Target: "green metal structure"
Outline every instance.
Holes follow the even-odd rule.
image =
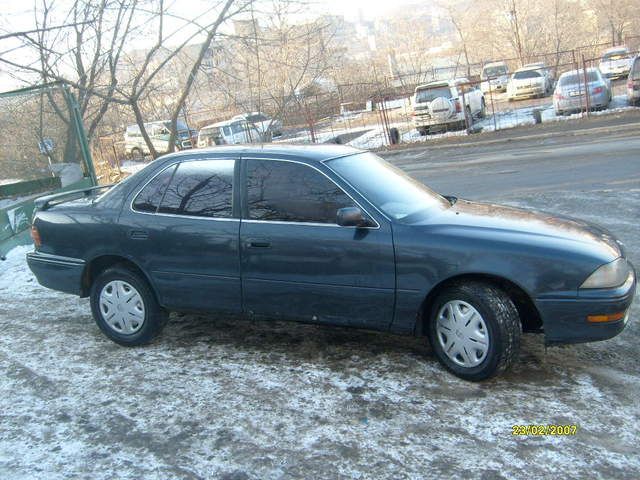
[[[0,257],[4,256],[10,249],[18,245],[30,243],[29,230],[34,208],[34,200],[39,196],[97,185],[96,175],[78,104],[69,86],[63,83],[52,83],[0,93]]]

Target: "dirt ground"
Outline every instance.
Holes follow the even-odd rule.
[[[636,300],[631,312],[630,324],[622,334],[608,342],[544,349],[541,336],[525,335],[519,363],[503,377],[477,384],[461,381],[441,369],[423,340],[362,331],[278,322],[261,322],[174,314],[162,337],[148,348],[124,349],[106,339],[92,321],[88,301],[40,288],[23,261],[27,247],[13,250],[0,267],[0,478],[13,479],[142,479],[332,479],[509,478],[618,479],[640,478],[640,455],[638,451],[640,399],[640,309]],[[619,192],[611,190],[584,193],[558,192],[503,198],[505,202],[581,217],[607,226],[625,242],[635,264],[640,266],[640,189]],[[512,436],[513,425],[577,424],[575,436]]]

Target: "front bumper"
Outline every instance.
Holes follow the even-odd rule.
[[[35,251],[27,253],[27,264],[40,284],[45,287],[55,290],[76,295],[81,295],[82,276],[84,271],[85,265],[84,260],[54,255],[46,254]]]
[[[607,289],[588,291],[580,291],[576,297],[570,298],[551,298],[537,299],[535,303],[542,318],[545,335],[545,344],[556,344],[582,343],[609,339],[621,333],[629,321],[629,311],[636,291],[637,281],[636,275],[632,268],[631,279],[621,286],[615,289]],[[591,323],[586,320],[589,315],[609,315],[625,311],[624,317],[620,320],[602,323]]]
[[[613,71],[602,72],[603,76],[604,76],[609,79],[617,79],[625,77],[627,77],[629,73],[629,69],[621,69],[617,70],[611,70]]]
[[[508,98],[513,99],[526,98],[544,95],[545,91],[544,86],[534,86],[536,87],[524,88],[517,88],[514,90],[508,91]]]

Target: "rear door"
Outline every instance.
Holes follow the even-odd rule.
[[[234,197],[234,177],[237,173],[238,161],[233,158],[187,160],[168,167],[137,192],[130,206],[125,208],[121,221],[126,226],[127,250],[150,277],[163,305],[174,309],[236,312],[241,310],[239,251],[238,239],[240,222]]]
[[[364,212],[378,224],[375,228],[340,227],[336,223],[336,213],[339,208],[359,205],[322,171],[308,164],[285,160],[243,159],[243,217],[240,234],[243,296],[244,310],[255,315],[274,317],[287,317],[314,322],[359,326],[371,328],[386,329],[392,319],[394,301],[395,273],[391,228],[387,222]]]

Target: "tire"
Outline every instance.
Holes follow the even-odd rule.
[[[458,377],[471,381],[481,381],[497,375],[508,369],[518,357],[522,328],[517,309],[509,296],[502,290],[489,284],[474,281],[455,284],[437,296],[432,305],[428,327],[428,335],[431,346],[439,362],[447,369]],[[452,326],[447,318],[453,312],[449,307],[470,316],[467,324],[460,327],[460,323],[451,332],[451,338],[446,335],[446,325]],[[482,331],[487,345],[483,346],[481,336]],[[464,305],[471,307],[475,312],[465,309]],[[467,354],[455,354],[458,350]],[[444,350],[448,345],[449,353]],[[460,313],[456,316],[460,322]]]
[[[417,130],[420,136],[424,136],[428,135],[429,131],[427,128],[418,128]]]
[[[159,305],[153,292],[147,281],[139,274],[123,266],[114,266],[103,271],[94,281],[91,287],[90,300],[93,317],[98,326],[107,337],[119,344],[125,346],[135,346],[147,344],[160,334],[168,320],[168,312]],[[141,305],[141,310],[134,302],[139,301]],[[114,308],[113,315],[109,315],[111,308]],[[118,309],[117,305],[123,306],[122,310]],[[111,323],[106,319],[111,318]]]

